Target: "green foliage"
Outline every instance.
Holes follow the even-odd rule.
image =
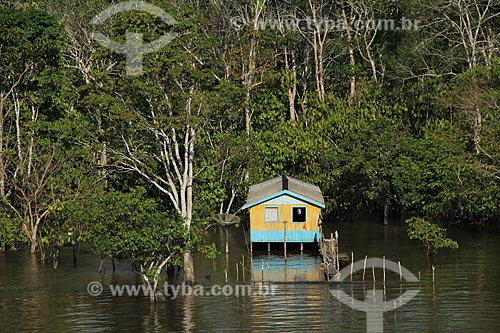
[[[18,216],[17,216],[13,210],[9,208],[8,204],[5,197],[0,197],[0,247],[5,249],[16,250],[19,246],[21,244],[26,241],[26,236],[24,232],[23,234],[22,228],[23,220]]]
[[[152,260],[156,260],[173,255],[170,264],[180,264],[184,246],[188,238],[188,234],[176,214],[169,213],[158,201],[147,197],[145,189],[137,188],[124,193],[114,191],[110,191],[101,196],[97,197],[85,208],[88,215],[87,228],[85,232],[85,239],[91,243],[95,252],[102,255],[115,258],[125,257],[138,264],[143,264]]]
[[[427,248],[427,253],[428,255],[436,253],[438,249],[443,248],[457,249],[459,246],[457,242],[451,239],[446,236],[447,232],[445,228],[439,226],[419,217],[413,217],[405,221],[407,222],[408,228],[407,232],[410,239],[416,239],[422,241]]]
[[[500,207],[500,62],[493,50],[498,49],[498,25],[495,20],[485,20],[484,32],[494,45],[477,55],[478,64],[469,67],[463,47],[438,15],[446,13],[451,20],[458,19],[448,6],[437,7],[433,1],[324,3],[318,16],[338,18],[342,11],[397,19],[407,17],[422,19],[420,31],[377,31],[377,35],[355,36],[350,46],[344,30],[329,35],[322,54],[326,92],[324,102],[317,94],[318,57],[313,34],[282,29],[254,29],[250,25],[235,30],[230,19],[252,8],[246,2],[152,1],[175,17],[179,24],[167,27],[159,18],[144,12],[119,13],[98,28],[102,33],[122,43],[128,31],[143,32],[147,43],[170,31],[180,35],[165,48],[144,58],[144,74],[137,78],[125,76],[125,57],[90,41],[95,27],[88,25],[93,16],[114,2],[107,0],[42,1],[38,4],[0,4],[0,94],[1,128],[0,171],[4,181],[5,202],[0,209],[0,242],[12,247],[25,240],[34,227],[28,216],[42,216],[35,238],[47,247],[69,242],[90,241],[97,253],[114,257],[125,257],[142,264],[173,254],[170,263],[179,263],[183,251],[200,251],[212,257],[214,247],[201,245],[214,213],[235,211],[244,203],[248,186],[283,173],[321,185],[329,212],[343,218],[366,207],[375,215],[389,206],[392,211],[403,210],[435,220],[466,224],[499,223]],[[165,190],[151,188],[152,180],[168,188],[165,171],[174,169],[173,164],[186,158],[193,162],[193,227],[188,231]],[[311,15],[308,2],[293,1],[285,3],[266,3],[262,20],[284,12]],[[135,173],[118,163],[129,148],[137,159]],[[193,156],[185,156],[184,143],[188,127],[195,130]],[[176,150],[175,144],[161,140],[175,132],[179,147],[173,159],[162,159],[162,155]],[[246,132],[245,111],[250,115],[250,133]],[[146,268],[143,273],[156,277],[156,269]],[[290,104],[295,109],[297,120],[292,122]],[[354,95],[350,94],[351,79],[356,82]],[[174,178],[185,171],[181,162]],[[253,75],[252,86],[246,86],[248,75]],[[433,239],[432,247],[443,245]],[[347,6],[357,6],[353,12]]]

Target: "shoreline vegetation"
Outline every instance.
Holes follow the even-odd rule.
[[[391,217],[406,211],[421,228],[426,221],[452,229],[456,226],[498,227],[500,223],[500,48],[499,2],[472,0],[466,3],[456,0],[377,2],[363,0],[332,2],[320,0],[279,2],[270,0],[192,1],[149,1],[176,19],[170,26],[148,11],[124,11],[95,26],[90,21],[113,4],[109,0],[34,1],[6,1],[0,7],[0,248],[14,250],[25,243],[44,260],[50,258],[57,262],[60,245],[88,242],[100,257],[130,257],[143,277],[153,288],[163,267],[183,265],[187,283],[194,283],[193,253],[215,256],[215,246],[204,242],[204,234],[214,226],[214,214],[237,213],[244,202],[248,186],[284,174],[318,185],[326,198],[328,220],[348,219],[354,212],[367,210],[387,224]],[[371,29],[361,25],[345,24],[344,29],[329,30],[327,26],[312,25],[307,30],[266,29],[256,24],[294,15],[353,23],[363,18],[419,21],[412,30]],[[172,33],[175,39],[156,52],[144,56],[141,76],[128,76],[126,56],[111,51],[92,39],[96,30],[121,44],[129,33],[140,34],[145,44]],[[238,17],[255,24],[233,25]]]

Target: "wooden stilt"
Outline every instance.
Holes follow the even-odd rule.
[[[262,259],[261,266],[261,280],[262,278],[261,282],[263,285],[264,281],[264,263]]]
[[[284,258],[286,262],[287,259],[287,249],[286,232],[286,226],[287,222],[286,220],[282,223],[284,223]]]
[[[270,255],[271,249],[270,242],[268,242],[267,246],[268,244],[268,255]]]
[[[303,244],[301,241],[300,246],[300,252],[303,253]]]

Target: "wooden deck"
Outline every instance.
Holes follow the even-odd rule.
[[[332,233],[329,238],[325,238],[322,232],[320,242],[320,253],[322,258],[321,269],[324,273],[326,279],[330,282],[330,278],[334,276],[339,273],[342,268],[350,263],[350,257],[345,253],[339,253],[338,246],[338,240],[333,237]]]

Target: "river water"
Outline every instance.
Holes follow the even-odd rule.
[[[271,256],[264,252],[255,251],[251,263],[242,229],[229,227],[230,255],[220,254],[215,261],[197,257],[195,263],[198,286],[204,286],[204,294],[214,286],[251,285],[254,289],[253,295],[196,295],[180,292],[174,300],[172,295],[153,306],[145,296],[113,296],[109,285],[131,285],[141,283],[127,261],[118,261],[114,273],[108,261],[105,274],[98,273],[99,259],[83,248],[75,266],[71,259],[71,249],[63,249],[63,258],[57,270],[25,252],[0,254],[0,332],[194,332],[199,331],[350,332],[367,332],[367,315],[340,302],[335,296],[342,292],[356,300],[365,301],[375,290],[383,290],[382,271],[377,269],[375,286],[371,270],[366,272],[366,280],[363,284],[360,270],[353,275],[354,283],[332,284],[311,282],[311,273],[303,274],[300,270],[304,265],[314,273],[321,262],[314,249],[301,254],[296,250],[289,250],[287,263],[288,275],[294,275],[292,283],[279,283],[279,263],[284,262],[281,250],[275,250]],[[457,251],[441,251],[438,256],[434,284],[432,280],[432,269],[419,242],[407,240],[404,226],[400,225],[385,227],[377,223],[359,221],[358,223],[326,223],[327,232],[339,230],[341,252],[354,253],[355,260],[385,256],[387,260],[398,261],[421,280],[417,283],[399,282],[399,274],[387,272],[385,291],[386,303],[379,303],[383,310],[383,332],[500,332],[500,270],[498,257],[500,253],[500,235],[461,231],[450,234],[461,244]],[[409,290],[419,290],[418,295],[405,305],[398,307],[397,297]],[[222,252],[226,233],[217,229],[210,237]],[[98,296],[90,296],[87,287],[93,281],[103,284],[103,292]],[[170,274],[168,282],[176,288],[182,280],[182,271]],[[252,281],[265,272],[265,284],[260,287]],[[245,270],[243,275],[242,256],[245,256]],[[274,295],[265,294],[273,287]]]

